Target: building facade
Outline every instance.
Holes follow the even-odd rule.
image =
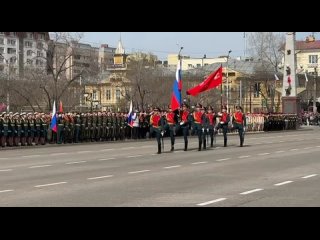
[[[32,67],[41,68],[45,69],[47,65],[47,54],[49,38],[49,32],[0,32],[0,73],[8,73],[8,69],[10,68],[10,74],[16,74],[22,77],[26,67]]]

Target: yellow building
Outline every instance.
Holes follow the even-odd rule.
[[[85,103],[88,109],[90,109],[90,104],[94,111],[95,110],[100,110],[105,111],[109,110],[116,111],[125,111],[126,109],[128,100],[126,98],[127,94],[130,90],[130,81],[127,77],[127,59],[128,55],[126,54],[122,44],[121,39],[115,51],[114,57],[113,64],[107,65],[107,71],[102,78],[102,80],[98,83],[87,84],[85,87],[85,91],[90,97],[86,99]]]

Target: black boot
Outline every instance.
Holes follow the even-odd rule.
[[[224,139],[224,147],[227,147],[227,139]]]
[[[212,149],[213,145],[213,137],[211,140],[211,145],[210,145]]]
[[[203,149],[206,150],[206,140],[204,140],[203,145]]]
[[[173,152],[174,150],[174,145],[171,145],[171,150],[169,151]]]
[[[184,151],[187,151],[188,146],[188,142],[185,142],[185,146]]]
[[[203,142],[199,142],[199,146],[198,151],[201,151],[202,143]]]
[[[241,138],[240,141],[240,147],[243,147],[244,139],[245,138]]]
[[[161,144],[158,144],[158,150],[157,154],[161,154]]]

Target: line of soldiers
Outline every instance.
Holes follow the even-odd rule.
[[[244,141],[244,136],[246,125],[246,116],[242,112],[242,108],[239,106],[236,107],[237,111],[231,117],[227,112],[227,108],[223,107],[222,113],[215,113],[210,105],[206,110],[201,104],[197,104],[194,112],[192,113],[188,111],[188,106],[184,103],[181,110],[172,111],[170,104],[168,107],[168,111],[163,111],[161,112],[159,108],[155,108],[151,116],[150,121],[152,129],[156,132],[156,136],[158,147],[158,154],[161,154],[161,138],[163,148],[163,137],[166,131],[168,132],[171,140],[171,151],[174,151],[175,137],[177,132],[181,129],[184,140],[184,151],[187,151],[188,147],[188,138],[190,130],[198,136],[199,145],[197,150],[199,151],[207,149],[207,144],[209,144],[209,137],[210,139],[210,147],[213,147],[213,143],[218,129],[222,129],[224,137],[224,147],[227,147],[227,134],[229,130],[229,124],[232,119],[233,125],[232,127],[238,131],[240,139],[240,146],[243,147]]]
[[[47,136],[48,127],[51,120],[49,116],[43,113],[22,113],[20,114],[11,112],[7,114],[3,112],[0,116],[0,143],[1,147],[10,146],[17,146],[21,143],[22,146],[28,145],[32,145],[33,141],[36,145],[41,144],[45,144]]]

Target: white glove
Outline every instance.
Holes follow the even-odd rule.
[[[203,127],[202,130],[203,134],[205,130]]]
[[[161,131],[162,138],[164,135],[164,131]]]
[[[245,128],[244,126],[243,131],[246,132],[246,127]]]
[[[224,124],[224,122],[220,122],[220,124]]]
[[[180,125],[184,125],[184,121],[182,121],[181,120]]]

